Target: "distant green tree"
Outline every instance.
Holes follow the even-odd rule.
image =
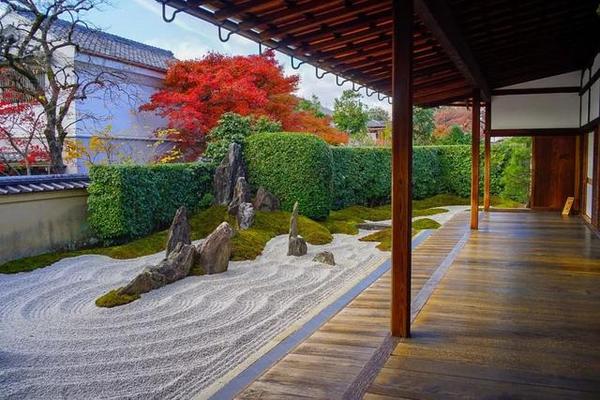
[[[362,96],[352,90],[344,90],[341,96],[335,100],[333,116],[333,120],[337,128],[348,133],[353,140],[361,140],[366,136],[367,130],[367,123],[369,119],[367,108],[361,101]]]
[[[389,122],[390,120],[390,116],[388,111],[381,107],[372,107],[374,108],[369,108],[368,111],[369,120],[372,120],[384,122]]]
[[[450,128],[450,129],[448,134],[442,137],[435,140],[435,144],[440,145],[452,145],[471,144],[471,135],[464,132],[459,126],[455,125]]]
[[[315,116],[319,118],[323,118],[327,115],[322,111],[322,107],[323,108],[319,99],[316,95],[312,95],[310,100],[302,98],[300,99],[296,108],[296,111],[306,111],[311,113]]]
[[[501,194],[502,197],[511,199],[523,203],[527,203],[529,199],[531,172],[531,138],[512,138],[504,140],[509,141],[509,144],[512,149],[510,157],[501,178],[501,182],[504,188]]]
[[[432,138],[435,127],[434,115],[435,109],[431,108],[413,107],[413,145],[428,145],[432,144]]]

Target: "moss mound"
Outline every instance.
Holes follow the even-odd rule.
[[[391,209],[389,205],[385,205],[372,208],[361,206],[352,206],[341,210],[331,211],[329,217],[321,223],[325,227],[332,233],[350,234],[353,235],[358,234],[358,224],[363,223],[365,220],[376,221],[386,220],[391,218]]]
[[[461,197],[451,194],[439,194],[432,197],[426,199],[420,200],[414,200],[412,204],[414,210],[420,210],[434,208],[443,206],[460,205],[470,205],[470,199],[465,198]]]
[[[431,208],[429,209],[417,209],[413,210],[412,215],[413,217],[417,217],[428,216],[444,213],[448,212],[448,210],[443,208]]]
[[[377,246],[378,249],[384,251],[391,251],[391,235],[392,231],[390,227],[373,233],[363,237],[359,239],[360,241],[375,242],[380,242]],[[412,236],[416,235],[419,231],[426,229],[438,229],[441,225],[435,221],[427,218],[423,218],[412,222]]]
[[[122,295],[117,292],[121,289],[112,290],[98,298],[97,298],[95,302],[96,306],[101,307],[110,308],[130,303],[140,298],[140,295]]]

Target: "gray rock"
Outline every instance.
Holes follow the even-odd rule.
[[[166,245],[166,257],[168,257],[172,250],[176,247],[178,243],[191,244],[191,240],[190,227],[187,218],[187,211],[185,206],[181,206],[176,212],[169,230],[168,237]]]
[[[239,205],[237,216],[237,222],[240,229],[243,230],[250,228],[253,225],[255,216],[255,210],[252,204],[253,203],[245,202]]]
[[[164,259],[156,266],[146,268],[143,272],[136,277],[127,285],[119,290],[119,294],[124,295],[138,295],[156,289],[183,278],[187,276],[194,262],[195,252],[194,246],[179,242],[176,246],[170,253],[168,257]]]
[[[227,205],[232,201],[234,188],[239,177],[246,177],[246,170],[243,158],[241,146],[236,143],[232,143],[229,147],[228,153],[217,168],[213,180],[213,186],[216,204]]]
[[[302,256],[307,254],[307,245],[305,240],[300,236],[290,237],[288,247],[288,256]]]
[[[231,254],[232,246],[231,240],[235,233],[233,229],[227,222],[223,222],[202,242],[197,250],[196,258],[193,269],[195,274],[213,274],[225,272],[227,270]]]
[[[298,236],[298,210],[299,206],[298,202],[295,202],[290,220],[290,227],[289,234],[290,238]]]
[[[254,204],[254,208],[258,211],[275,211],[280,209],[280,203],[277,197],[268,191],[263,187],[259,187],[256,196]]]
[[[290,221],[289,241],[288,246],[288,256],[301,256],[307,254],[307,246],[306,242],[302,237],[298,235],[298,201],[294,205]]]
[[[333,253],[332,253],[328,251],[324,251],[315,255],[314,259],[312,260],[320,263],[332,265],[336,265],[335,262]]]
[[[251,196],[251,192],[250,187],[246,181],[245,177],[238,177],[236,183],[232,200],[231,201],[228,206],[228,211],[230,215],[237,215],[240,204],[250,202]]]

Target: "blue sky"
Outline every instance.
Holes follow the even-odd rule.
[[[170,50],[180,59],[198,58],[209,51],[213,51],[229,54],[257,54],[259,45],[234,34],[227,43],[221,43],[218,37],[217,28],[211,24],[182,13],[178,14],[174,22],[168,24],[161,19],[161,5],[153,0],[112,0],[112,4],[93,11],[88,16],[87,20],[97,27],[114,34],[144,43]],[[352,85],[346,84],[341,88],[336,85],[334,76],[328,75],[320,80],[315,77],[314,67],[303,65],[298,72],[291,69],[289,57],[279,54],[278,59],[284,66],[286,74],[299,74],[301,78],[298,95],[308,98],[313,94],[317,95],[325,107],[333,108],[334,99],[340,95],[343,89],[348,89]],[[364,96],[363,101],[370,106],[381,106],[389,110],[390,106],[385,102],[377,102],[376,95],[370,98]],[[167,14],[171,15],[172,9],[167,7]]]

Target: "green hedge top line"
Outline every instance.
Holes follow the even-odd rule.
[[[285,133],[256,133],[247,137],[244,152],[247,165],[249,182],[256,189],[261,185],[278,197],[284,210],[291,210],[294,202],[298,201],[302,215],[318,220],[326,218],[331,209],[339,209],[354,205],[372,206],[389,202],[391,183],[391,150],[386,148],[331,147],[313,134]],[[214,166],[204,163],[189,164],[97,166],[91,168],[88,204],[90,226],[101,239],[118,240],[140,237],[169,224],[177,208],[183,204],[192,210],[211,204]],[[443,193],[449,193],[468,198],[470,191],[470,145],[456,145],[452,146],[420,146],[413,149],[413,199],[420,199]],[[492,159],[492,194],[499,195],[505,192],[522,195],[523,177],[528,175],[527,151],[522,151],[523,144],[503,143],[493,144]]]
[[[391,174],[391,150],[387,148],[357,147],[329,147],[320,139],[310,135],[291,133],[263,133],[249,136],[245,151],[251,185],[265,187],[281,199],[284,209],[290,210],[294,202],[298,201],[303,214],[315,219],[326,218],[330,209],[339,209],[352,205],[375,205],[390,202]],[[413,150],[413,199],[421,199],[442,193],[448,193],[467,198],[470,194],[471,152],[470,145],[452,145],[448,146],[416,146]],[[492,160],[492,181],[491,194],[501,195],[507,180],[503,175],[513,152],[513,144],[501,142],[493,145]],[[523,169],[522,176],[529,175]]]

